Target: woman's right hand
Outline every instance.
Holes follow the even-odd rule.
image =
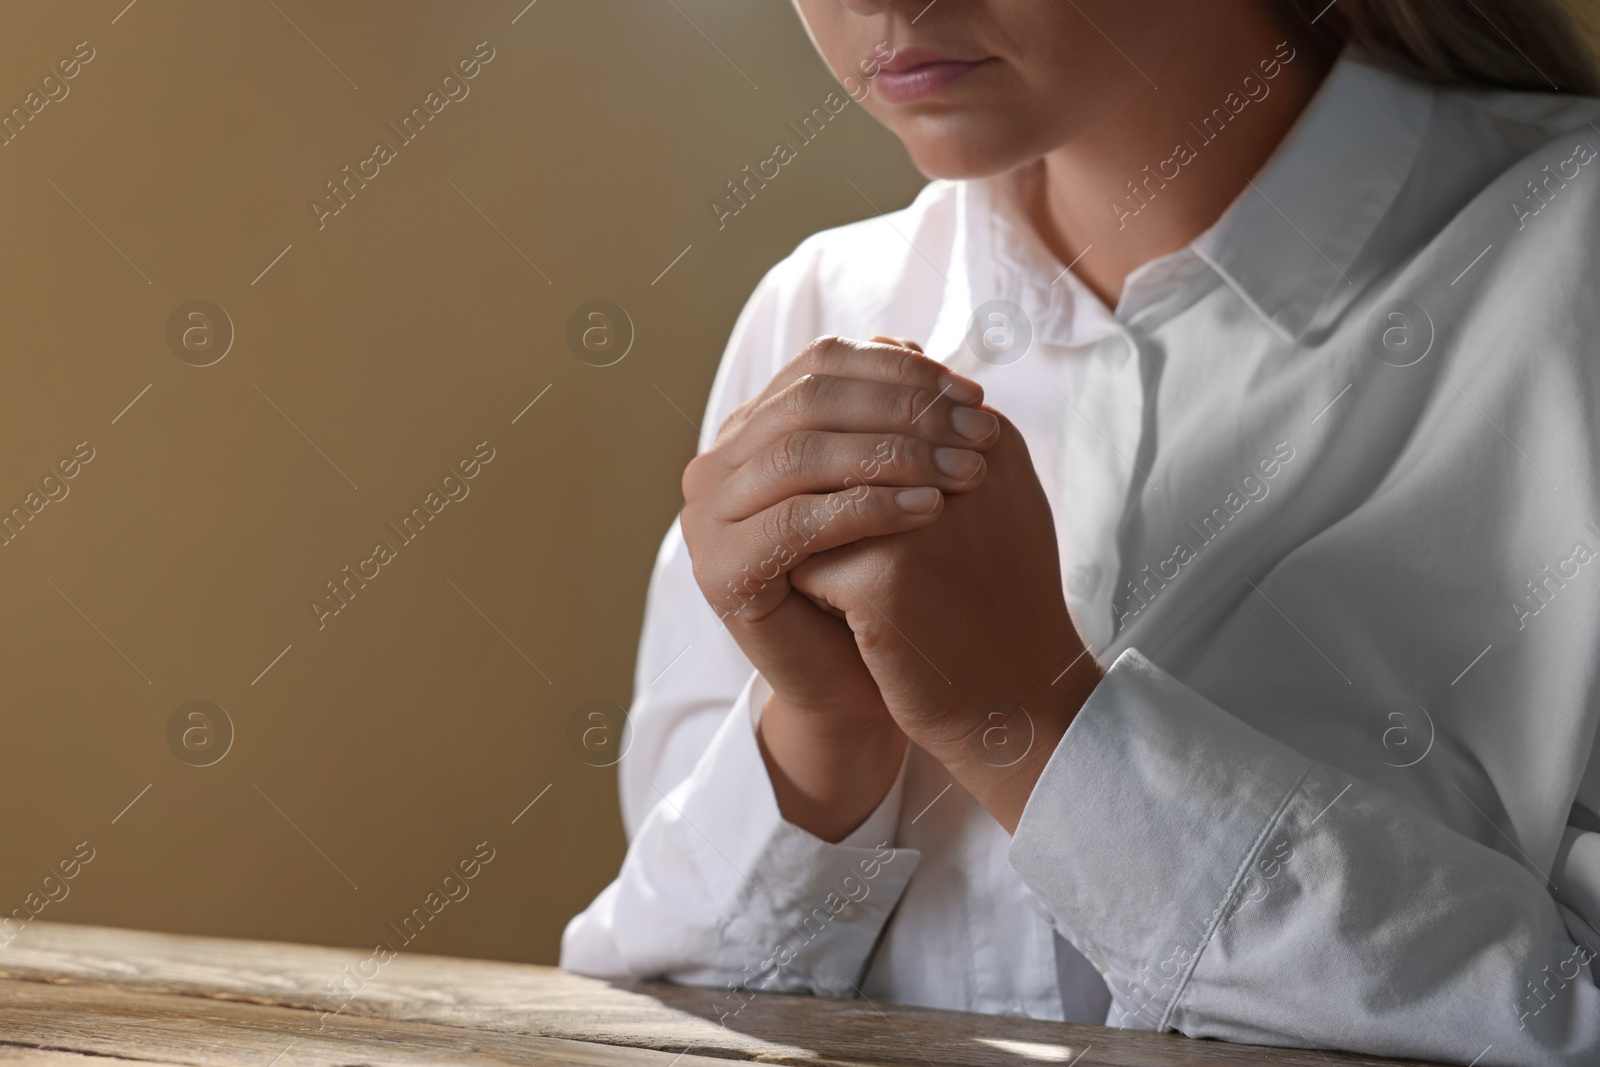
[[[886,710],[845,621],[791,588],[787,572],[810,555],[869,537],[912,530],[937,520],[945,494],[975,488],[985,475],[982,452],[998,440],[998,421],[980,409],[982,388],[903,343],[825,338],[816,340],[780,371],[759,395],[733,412],[711,446],[684,470],[682,528],[700,590],[774,692],[762,714],[760,736],[779,805],[787,819],[826,839],[842,839],[870,813],[891,784],[906,742]]]

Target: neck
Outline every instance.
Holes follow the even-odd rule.
[[[1045,243],[1109,307],[1117,305],[1127,275],[1145,262],[1185,246],[1213,223],[1259,171],[1321,84],[1337,53],[1296,20],[1275,15],[1268,4],[1242,2],[1193,5],[1181,42],[1157,68],[1144,71],[1151,84],[1099,126],[1052,152],[1019,175],[1033,221]]]

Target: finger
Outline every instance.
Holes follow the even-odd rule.
[[[927,388],[813,374],[801,378],[754,409],[743,423],[718,442],[717,451],[725,460],[741,467],[789,433],[813,429],[841,433],[895,434],[920,437],[935,444],[982,451],[998,439],[999,423],[994,414],[979,408],[953,404],[940,393]]]
[[[828,335],[812,342],[775,377],[774,382],[779,388],[785,376],[792,380],[808,373],[830,375],[922,387],[948,393],[956,402],[975,405],[982,403],[983,389],[979,383],[926,356],[915,342],[904,342],[886,335],[876,335],[870,342]]]
[[[871,339],[872,341],[896,345],[920,353],[924,352],[921,346],[914,340],[876,333]]]
[[[892,487],[933,486],[948,494],[968,491],[980,484],[986,469],[984,457],[979,451],[936,444],[922,437],[899,434],[859,434],[804,430],[783,435],[742,467],[746,477],[731,481],[716,508],[722,521],[740,521],[789,497],[828,492],[863,484]]]
[[[897,533],[926,526],[937,518],[943,507],[943,493],[929,486],[902,488],[858,486],[848,491],[791,497],[731,527],[730,535],[745,538],[747,549],[740,556],[763,560],[765,565],[758,577],[769,581],[793,568],[811,555],[866,538]]]
[[[807,375],[824,374],[924,389],[948,398],[955,403],[978,406],[983,400],[983,388],[970,378],[952,371],[916,350],[893,343],[857,341],[833,336],[817,338],[778,372],[761,392],[734,411],[719,430],[718,441],[741,424],[764,403]]]

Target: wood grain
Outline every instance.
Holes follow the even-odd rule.
[[[203,938],[35,922],[0,953],[0,1061],[60,1067],[88,1057],[216,1067],[431,1063],[679,1067],[736,1059],[781,1064],[855,1064],[996,1067],[1057,1063],[1088,1067],[1186,1067],[1272,1064],[1284,1067],[1335,1067],[1391,1062],[1321,1051],[1259,1048],[1132,1031],[845,1000],[761,994],[722,1026],[712,1005],[714,991],[653,983],[613,984],[536,966],[404,954],[388,962],[348,1000],[328,992],[370,954],[359,950]]]

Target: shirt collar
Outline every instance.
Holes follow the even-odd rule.
[[[1211,267],[1269,327],[1289,341],[1299,341],[1325,307],[1341,306],[1356,295],[1352,264],[1394,203],[1412,169],[1433,109],[1433,90],[1362,61],[1346,49],[1265,166],[1212,226],[1185,248],[1143,266],[1129,277],[1128,289],[1187,274],[1180,264],[1197,256]],[[1036,336],[1069,343],[1096,319],[1107,319],[1103,307],[1044,247],[1017,204],[1009,175],[958,183],[954,245],[941,309],[928,339],[930,353],[962,353],[974,311],[990,300],[1006,300],[1023,310]],[[1143,303],[1142,294],[1125,291],[1120,313]]]
[[[1347,50],[1334,65],[1316,94],[1269,161],[1214,225],[1195,239],[1192,246],[1264,321],[1290,340],[1299,340],[1326,305],[1343,305],[1355,296],[1359,280],[1351,272],[1356,258],[1393,205],[1412,170],[1433,110],[1434,90],[1356,59]]]
[[[1059,263],[1037,235],[1020,204],[1011,175],[959,182],[955,196],[956,227],[944,297],[929,339],[929,352],[938,355],[950,353],[956,365],[977,363],[966,338],[978,309],[998,310],[1010,320],[1016,308],[1022,312],[1021,328],[1060,344],[1072,344],[1086,333],[1086,320],[1103,320],[1108,317],[1096,298]]]

